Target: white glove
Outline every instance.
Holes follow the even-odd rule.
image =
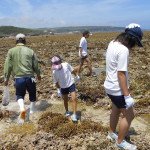
[[[80,81],[80,76],[76,75],[75,80],[76,82]]]
[[[34,77],[32,78],[31,79],[32,83],[36,83],[36,79]]]
[[[131,25],[130,23],[127,27],[126,25],[126,28],[131,28],[140,27],[140,25],[133,23]]]
[[[61,89],[58,88],[57,91],[58,97],[62,97]]]
[[[124,96],[126,105],[126,109],[127,109],[134,105],[134,100],[129,94],[128,96]]]

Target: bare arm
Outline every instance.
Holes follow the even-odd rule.
[[[60,87],[58,83],[56,83],[56,88],[60,88]]]
[[[76,76],[77,74],[77,73],[74,69],[71,73]]]
[[[124,96],[128,96],[129,94],[128,88],[127,85],[127,81],[125,71],[118,71],[118,76],[120,85],[123,92]]]

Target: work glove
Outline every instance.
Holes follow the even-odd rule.
[[[77,82],[81,81],[80,80],[80,76],[76,75],[75,80]]]
[[[36,80],[33,76],[31,79],[32,83],[36,83]]]
[[[124,96],[126,105],[126,109],[127,109],[133,106],[134,104],[134,100],[129,94],[128,96]]]
[[[58,97],[62,97],[61,89],[59,87],[57,90]]]

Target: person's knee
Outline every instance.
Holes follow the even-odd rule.
[[[135,114],[132,107],[130,108],[129,109],[129,114],[127,115],[132,121],[135,117]]]
[[[76,98],[72,98],[72,102],[75,103],[77,101]]]
[[[76,102],[77,100],[76,96],[74,95],[76,94],[72,94],[71,98],[73,102]]]
[[[88,67],[89,65],[91,68],[92,64],[90,60],[88,63]]]
[[[84,61],[82,62],[80,62],[80,66],[82,67],[84,63]]]
[[[79,68],[82,68],[83,64],[80,64]]]
[[[93,62],[89,59],[87,59],[88,64],[91,64]]]

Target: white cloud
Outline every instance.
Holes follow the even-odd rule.
[[[139,18],[142,18],[144,10],[140,12],[135,11],[135,6],[131,8],[131,5],[128,4],[134,0],[98,0],[100,1],[94,0],[79,0],[81,1],[73,0],[51,0],[47,1],[37,0],[36,1],[32,0],[6,0],[6,1],[8,5],[12,5],[12,7],[10,7],[11,11],[7,14],[1,11],[0,16],[0,25],[11,25],[15,26],[35,28],[44,27],[50,27],[69,26],[92,25],[109,25],[122,26],[126,25],[125,22],[129,23],[129,22],[135,18],[138,20],[138,13],[141,13]],[[126,7],[126,6],[130,6],[130,7]],[[126,10],[129,9],[128,11]]]

